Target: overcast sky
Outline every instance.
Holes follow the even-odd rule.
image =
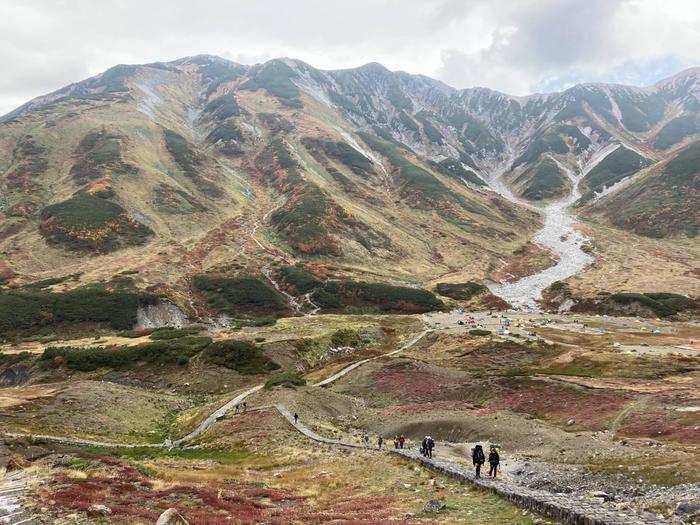
[[[0,0],[0,115],[31,98],[95,74],[115,64],[165,61],[196,54],[216,54],[248,65],[280,56],[298,58],[323,69],[354,67],[374,60],[388,67],[436,77],[455,87],[485,86],[516,95],[561,89],[582,81],[605,81],[646,85],[700,62],[700,2],[691,0],[231,0]]]

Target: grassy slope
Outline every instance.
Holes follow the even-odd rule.
[[[696,236],[700,225],[698,214],[700,207],[700,180],[698,166],[700,162],[700,142],[696,142],[684,148],[662,167],[655,168],[652,172],[641,179],[633,182],[618,192],[596,203],[588,212],[605,216],[610,223],[617,227],[650,237],[686,236],[691,238]]]

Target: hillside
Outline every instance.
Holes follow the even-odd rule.
[[[536,211],[524,207],[500,190],[501,179],[521,199],[537,202],[566,198],[579,178],[585,215],[594,224],[662,238],[693,237],[697,231],[696,174],[685,147],[700,135],[693,123],[698,110],[697,70],[689,70],[649,88],[586,84],[558,93],[516,98],[483,88],[458,90],[426,77],[391,71],[376,63],[349,70],[321,71],[297,60],[279,59],[248,67],[211,56],[196,56],[165,63],[123,65],[33,100],[2,118],[0,125],[0,247],[6,286],[23,286],[40,280],[65,278],[59,289],[106,281],[125,273],[135,286],[169,297],[192,315],[201,316],[211,305],[194,283],[197,277],[271,279],[281,266],[311,265],[314,277],[427,286],[446,275],[448,280],[478,281],[491,277],[523,248],[541,223]]]

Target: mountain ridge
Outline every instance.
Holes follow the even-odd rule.
[[[632,187],[638,206],[652,206],[659,191],[666,192],[663,176],[654,178],[654,193],[634,190],[700,136],[692,71],[657,94],[592,84],[576,86],[560,93],[516,99],[484,87],[459,90],[425,76],[391,71],[376,62],[345,70],[321,71],[299,60],[277,59],[247,67],[218,57],[198,55],[164,63],[119,66],[30,101],[5,117],[0,126],[0,245],[19,280],[72,274],[82,267],[91,280],[124,270],[134,256],[145,261],[139,277],[143,286],[167,286],[180,298],[192,292],[193,278],[201,274],[276,273],[272,261],[334,266],[337,276],[432,286],[441,276],[468,281],[489,279],[517,253],[535,253],[523,247],[541,223],[535,209],[572,191],[570,176],[578,177],[586,193],[578,204],[589,227],[635,229],[635,220],[614,221],[615,217],[634,217],[624,201],[598,196],[620,182]],[[690,213],[691,221],[672,221],[665,213],[655,213],[653,223],[638,234],[663,238],[694,237],[696,228],[691,212],[697,199],[692,175],[677,178],[689,187],[663,199],[675,212]],[[94,223],[77,222],[76,204],[91,204]],[[620,146],[637,153],[609,155]]]

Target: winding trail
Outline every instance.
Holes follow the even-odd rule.
[[[395,355],[413,346],[426,335],[434,331],[433,329],[426,329],[408,342],[398,349],[388,353],[361,360],[349,365],[330,377],[314,384],[311,386],[318,387],[325,387],[343,377],[352,371],[366,363],[375,360]]]
[[[365,450],[377,453],[398,455],[407,460],[418,462],[437,472],[490,491],[520,506],[569,524],[580,525],[668,525],[669,522],[651,515],[643,516],[606,507],[599,503],[562,494],[554,494],[546,491],[526,488],[503,479],[475,478],[470,468],[462,464],[423,457],[416,449],[379,449],[341,440],[323,437],[299,421],[295,421],[293,416],[285,406],[277,404],[273,407],[287,422],[308,439],[331,446]],[[131,448],[138,447],[165,447],[170,448],[188,443],[205,432],[233,408],[263,388],[262,384],[242,392],[208,416],[194,431],[180,439],[160,444],[124,444],[29,434],[3,433],[8,437],[25,437],[66,444]],[[30,487],[20,481],[17,473],[0,479],[0,524],[17,525],[31,525],[37,522],[23,505]],[[352,363],[325,380],[315,383],[312,387],[326,387],[367,362],[395,355],[413,346],[434,330],[426,329],[396,350],[391,352]],[[257,409],[273,408],[268,406]]]

